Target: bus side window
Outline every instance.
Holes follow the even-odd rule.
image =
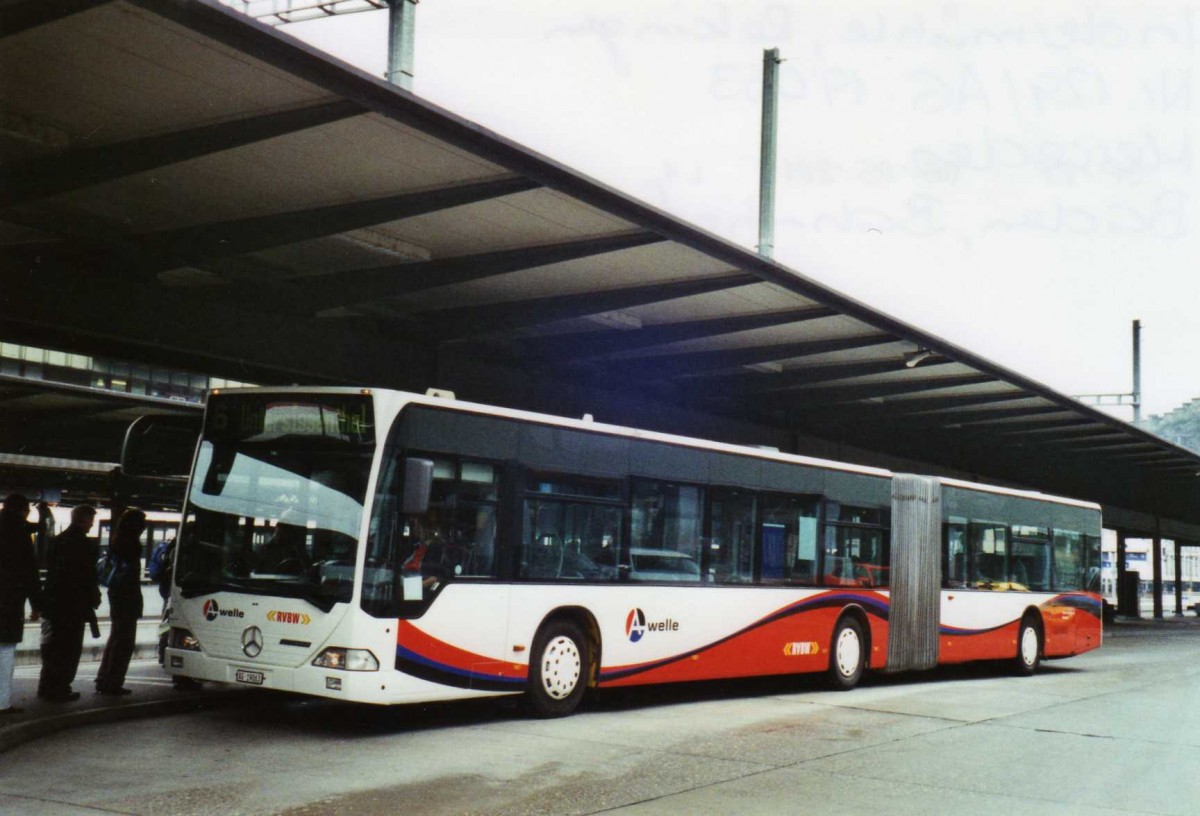
[[[962,588],[967,586],[966,529],[966,519],[951,518],[943,527],[943,586],[947,588]]]
[[[373,504],[373,511],[368,530],[363,578],[362,607],[371,615],[388,616],[394,613],[396,601],[402,600],[397,570],[404,537],[404,524],[399,511],[399,466],[404,460],[398,451],[391,451],[383,464]]]
[[[630,489],[631,507],[630,580],[685,582],[700,580],[704,495],[704,489],[694,485],[633,478]]]
[[[427,571],[443,582],[464,578],[495,577],[495,551],[496,521],[499,491],[499,467],[490,463],[465,460],[435,460],[433,489],[425,526],[430,549]]]
[[[707,574],[715,583],[729,583],[742,584],[754,581],[754,534],[757,512],[757,496],[753,493],[731,489],[713,490],[709,513],[711,538],[707,552]]]
[[[889,519],[885,509],[879,508],[849,506],[833,500],[827,500],[824,531],[825,545],[825,562],[823,584],[833,586],[884,587],[889,584]]]
[[[1033,591],[1047,591],[1051,589],[1051,556],[1049,531],[1046,527],[1013,525],[1012,530],[1012,541],[1011,552],[1014,588]],[[1016,575],[1019,566],[1022,580],[1018,583]]]
[[[1084,536],[1078,532],[1055,529],[1053,535],[1054,590],[1083,590],[1087,579],[1085,571],[1086,554],[1084,548]]]
[[[617,578],[624,508],[621,502],[621,485],[619,481],[560,474],[530,474],[526,489],[523,532],[518,552],[517,577],[528,580],[607,581]]]
[[[968,565],[967,579],[969,586],[977,589],[994,590],[1002,590],[1007,588],[1008,531],[1006,526],[987,522],[971,522],[968,527],[967,555]]]
[[[1085,569],[1085,579],[1084,590],[1097,593],[1101,592],[1101,570],[1102,566],[1101,541],[1100,536],[1085,536],[1085,553],[1084,557]]]
[[[795,585],[814,585],[816,580],[817,526],[818,498],[778,494],[764,494],[761,498],[763,508],[760,542],[761,582],[765,584],[780,583]]]

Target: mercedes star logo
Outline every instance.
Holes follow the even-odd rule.
[[[243,631],[241,640],[243,653],[248,657],[253,658],[258,656],[261,652],[263,647],[263,636],[261,631],[257,626],[252,626]]]

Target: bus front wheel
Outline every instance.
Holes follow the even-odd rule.
[[[1038,627],[1031,618],[1027,617],[1021,621],[1018,633],[1017,644],[1017,651],[1014,662],[1014,669],[1017,674],[1023,676],[1030,676],[1035,673],[1040,663],[1041,645],[1041,639]]]
[[[865,659],[865,640],[861,626],[858,621],[851,617],[845,617],[839,621],[834,630],[830,650],[830,662],[828,672],[829,682],[835,690],[850,690],[856,686],[864,673]]]
[[[571,714],[578,706],[586,690],[590,658],[587,639],[576,624],[567,620],[556,620],[543,626],[534,641],[527,696],[530,707],[535,715],[544,718],[562,717]]]

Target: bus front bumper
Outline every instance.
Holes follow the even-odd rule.
[[[226,683],[245,687],[270,689],[361,702],[385,702],[386,684],[379,672],[357,672],[319,668],[307,664],[296,667],[258,664],[251,660],[237,661],[210,658],[202,652],[167,647],[163,666],[169,674],[201,681]]]

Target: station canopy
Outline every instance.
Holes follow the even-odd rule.
[[[1200,457],[607,186],[233,11],[207,0],[11,0],[0,7],[0,237],[3,246],[0,339],[189,369],[242,381],[452,388],[462,398],[564,413],[593,412],[597,419],[1023,486],[1101,502],[1126,527],[1200,537]]]

